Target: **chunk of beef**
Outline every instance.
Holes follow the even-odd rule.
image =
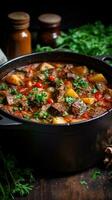
[[[42,106],[41,111],[42,111],[46,112],[50,107],[52,105],[48,104],[46,104]]]
[[[74,67],[73,64],[66,64],[64,67],[65,72],[70,72],[73,67]]]
[[[103,82],[99,82],[101,83],[96,83],[96,86],[98,90],[102,93],[107,89],[107,85]]]
[[[38,78],[43,81],[44,79],[45,81],[45,75],[43,74],[39,71],[38,70],[35,74],[35,78]]]
[[[16,71],[23,72],[26,77],[29,78],[33,77],[34,73],[35,75],[36,68],[40,67],[39,66],[39,64],[29,64],[31,65],[27,65],[30,67],[25,66],[27,67],[21,67],[16,70]]]
[[[17,103],[19,103],[22,107],[23,108],[26,110],[28,110],[29,106],[28,105],[27,97],[26,96],[22,96],[22,99],[19,99]]]
[[[79,116],[83,114],[86,110],[87,108],[87,106],[82,100],[78,99],[72,104],[72,109],[71,107],[72,112],[75,116]]]
[[[91,110],[88,112],[90,117],[96,117],[102,114],[107,111],[107,109],[100,107],[95,107],[95,108]]]
[[[65,92],[65,88],[64,84],[62,85],[58,88],[57,98],[57,102],[62,102],[63,100],[63,99]]]
[[[9,105],[13,105],[14,103],[14,96],[10,94],[9,93],[6,97],[8,104]]]
[[[70,79],[75,79],[76,75],[72,73],[68,72],[67,74],[67,78]]]
[[[63,102],[63,98],[65,93],[65,88],[64,84],[62,85],[61,86],[57,88],[53,94],[54,99],[58,102]]]
[[[62,78],[67,77],[68,72],[69,73],[73,73],[71,71],[73,67],[73,65],[71,64],[66,64],[63,68],[61,72],[59,72],[58,77]]]
[[[9,93],[9,92],[5,90],[1,90],[0,93],[0,95],[6,97]]]
[[[64,103],[54,103],[54,105],[53,103],[49,109],[49,114],[50,112],[53,116],[57,116],[62,115],[62,112],[63,114],[66,110],[66,105],[65,107]]]

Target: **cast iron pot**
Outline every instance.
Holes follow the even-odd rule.
[[[102,115],[84,122],[74,123],[76,124],[52,125],[40,124],[33,122],[17,118],[0,110],[0,114],[1,118],[0,123],[0,143],[4,148],[12,151],[21,161],[38,168],[46,171],[59,172],[74,172],[86,169],[91,166],[95,164],[103,158],[103,152],[101,148],[101,143],[103,136],[108,130],[112,130],[112,109]],[[69,52],[47,52],[45,53],[36,53],[29,55],[23,56],[9,61],[4,64],[0,67],[0,79],[12,70],[17,68],[31,63],[40,62],[55,62],[74,63],[87,66],[100,72],[104,74],[110,83],[112,84],[112,68],[107,64],[99,59],[83,55],[73,53]]]

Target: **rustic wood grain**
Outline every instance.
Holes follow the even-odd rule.
[[[29,195],[28,197],[24,198],[18,198],[15,200],[112,200],[112,180],[110,180],[110,176],[108,172],[109,171],[101,171],[101,175],[96,178],[96,180],[93,179],[91,175],[94,169],[91,169],[89,170],[79,174],[65,177],[55,178],[40,178],[39,182],[38,180],[33,190]],[[84,181],[83,185],[82,183],[81,185],[81,181]]]

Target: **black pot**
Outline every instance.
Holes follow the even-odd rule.
[[[91,119],[87,121],[68,125],[67,124],[61,125],[55,125],[37,124],[37,123],[16,118],[1,110],[0,111],[1,118],[0,123],[0,142],[2,146],[14,152],[16,156],[30,165],[43,169],[47,171],[60,172],[74,172],[85,169],[93,165],[99,161],[103,158],[103,152],[101,148],[101,144],[103,136],[110,130],[112,129],[112,109],[98,117]],[[74,63],[87,66],[98,71],[103,73],[107,77],[108,81],[112,84],[112,69],[110,66],[99,59],[83,55],[67,52],[49,52],[44,53],[36,53],[29,55],[20,57],[7,62],[0,67],[0,79],[12,70],[30,63],[49,61],[70,63]]]

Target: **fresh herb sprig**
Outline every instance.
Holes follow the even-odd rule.
[[[108,26],[106,26],[100,21],[98,21],[93,24],[88,24],[75,28],[69,29],[67,33],[63,32],[61,34],[56,40],[57,46],[55,49],[60,49],[67,50],[78,53],[83,54],[94,56],[105,55],[111,55],[112,53],[112,25]],[[54,49],[48,46],[44,47],[38,44],[36,47],[35,51],[40,52],[46,51],[50,51],[54,50]]]
[[[101,170],[96,168],[97,169],[92,170],[91,177],[94,181],[95,180],[99,177],[101,176]]]
[[[1,150],[0,152],[0,199],[5,200],[14,200],[15,198],[15,196],[20,196],[20,197],[28,195],[29,193],[32,189],[35,181],[32,170],[30,169],[21,169],[17,167],[17,163],[15,157],[10,155],[4,156],[3,152]]]

